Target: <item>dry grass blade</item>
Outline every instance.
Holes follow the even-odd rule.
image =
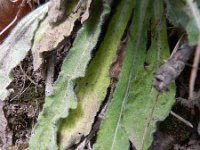
[[[174,48],[170,56],[170,58],[176,53],[179,47],[181,41],[184,35],[184,33],[179,39]]]
[[[192,67],[192,69],[190,77],[189,92],[189,99],[193,99],[194,95],[193,93],[194,89],[195,82],[197,74],[199,61],[200,55],[200,34],[199,36],[198,43],[195,53],[194,61]]]
[[[199,69],[197,69],[198,67],[200,55],[200,35],[199,36],[198,41],[198,45],[196,49],[194,60],[193,64],[190,78],[189,93],[189,99],[192,99],[193,97],[194,86],[196,78],[197,70]],[[200,16],[198,8],[196,4],[193,0],[188,0],[186,1],[188,6],[192,13],[192,15],[194,19],[194,21],[195,21],[198,28],[200,34],[200,31]]]
[[[193,125],[188,121],[183,118],[172,111],[170,111],[170,114],[178,119],[182,122],[186,124],[188,126],[192,128],[193,128]]]

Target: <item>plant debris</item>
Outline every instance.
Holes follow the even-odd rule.
[[[3,147],[6,147],[14,145],[19,146],[23,145],[27,145],[32,129],[36,122],[38,115],[42,108],[42,105],[44,101],[44,79],[41,70],[33,73],[32,56],[28,55],[22,63],[16,67],[12,71],[14,79],[12,83],[9,86],[9,88],[12,88],[14,92],[10,96],[8,100],[4,102],[1,102],[1,116],[0,114],[1,120],[1,130],[3,130],[0,137],[0,141],[3,141]]]
[[[185,66],[185,64],[188,60],[192,54],[194,50],[194,47],[190,47],[188,44],[184,43],[183,43],[173,55],[157,70],[154,81],[153,80],[153,85],[158,91],[162,93],[163,92],[167,90],[171,82],[175,80],[180,74],[183,70]]]

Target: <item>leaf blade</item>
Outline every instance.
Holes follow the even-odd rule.
[[[162,45],[160,41],[166,42],[166,32],[163,32],[166,28],[162,28],[162,32],[162,36],[158,37],[157,36],[152,40],[153,44],[147,55],[146,52],[147,34],[146,34],[148,30],[149,20],[152,16],[151,6],[149,6],[148,1],[137,1],[135,8],[135,14],[131,28],[130,38],[128,42],[127,51],[125,57],[125,59],[117,86],[114,93],[113,98],[108,109],[106,113],[106,117],[104,121],[101,126],[97,139],[97,143],[95,144],[95,148],[100,149],[105,149],[104,145],[112,143],[110,147],[106,147],[106,149],[129,149],[126,147],[122,147],[124,142],[120,142],[120,138],[128,136],[129,139],[138,150],[142,149],[142,140],[144,132],[149,115],[154,97],[157,92],[153,89],[151,84],[153,79],[153,73],[157,67],[157,63],[165,58],[168,54],[168,47],[166,44]],[[172,99],[165,103],[165,109],[162,116],[158,116],[158,110],[161,107],[156,108],[156,119],[161,119],[165,118],[169,111],[174,101],[173,97],[174,95],[174,89],[172,88],[170,94]],[[152,134],[155,130],[155,123],[157,120],[150,124],[150,131],[148,130],[147,136],[148,136],[145,140],[145,149],[147,149],[152,140]],[[150,68],[144,69],[144,63],[148,57]],[[162,12],[157,12],[156,15],[162,18],[161,20],[163,21]],[[160,2],[156,1],[159,5],[155,10],[162,11],[162,9],[160,8]],[[148,107],[146,107],[147,103],[144,98],[152,99],[148,103]],[[124,134],[120,134],[121,130],[125,130]],[[162,21],[161,23],[162,27],[165,25]],[[158,38],[158,43],[156,42],[155,38]],[[162,103],[161,98],[158,103]],[[162,52],[158,50],[162,48]],[[148,15],[146,13],[148,9]],[[155,36],[153,31],[152,35],[153,34]],[[114,141],[119,140],[116,142]]]
[[[103,23],[105,18],[110,12],[110,8],[111,0],[105,2],[103,11],[101,8],[96,9],[96,13],[93,13],[83,26],[79,31],[73,45],[63,63],[61,71],[57,80],[53,88],[52,94],[50,96],[46,97],[44,107],[41,113],[38,118],[38,123],[34,131],[35,132],[32,136],[30,142],[30,149],[47,149],[45,148],[52,149],[58,149],[57,142],[57,123],[60,119],[68,116],[69,109],[77,107],[77,100],[76,95],[74,91],[74,82],[77,78],[84,77],[85,73],[88,63],[91,58],[91,52],[96,45],[99,36],[101,31],[101,27]],[[96,5],[100,4],[102,1],[95,1]]]
[[[167,35],[166,30],[165,19],[163,13],[164,12],[163,5],[162,1],[154,1],[153,4],[154,11],[154,16],[152,21],[152,25],[154,28],[156,24],[156,28],[150,32],[154,35],[151,40],[152,41],[151,46],[147,53],[146,58],[142,59],[144,64],[145,60],[149,67],[146,68],[142,67],[138,69],[138,73],[134,75],[136,76],[132,81],[133,86],[129,96],[126,104],[124,113],[123,124],[130,139],[135,146],[139,150],[144,149],[148,149],[153,139],[153,134],[156,129],[156,123],[159,121],[164,120],[167,116],[174,102],[175,91],[174,84],[170,87],[170,91],[166,92],[159,96],[152,116],[150,116],[152,110],[154,106],[154,102],[158,93],[152,86],[152,81],[154,77],[154,73],[157,68],[159,63],[164,61],[164,58],[168,57],[169,53],[167,41]],[[142,88],[139,87],[142,85]]]
[[[183,27],[186,31],[188,36],[188,40],[189,44],[193,45],[197,44],[198,38],[198,32],[195,32],[199,30],[199,24],[195,21],[199,19],[195,19],[197,17],[193,17],[196,16],[199,18],[199,12],[197,8],[195,8],[196,14],[197,15],[194,15],[194,11],[193,8],[189,7],[188,2],[188,0],[184,0],[180,2],[179,0],[165,0],[167,8],[167,17],[168,19],[173,25]],[[194,1],[196,2],[192,2],[195,7],[199,7],[199,1]]]
[[[79,103],[79,109],[75,110],[71,113],[71,118],[69,119],[67,118],[65,122],[62,123],[60,132],[61,144],[61,149],[68,149],[72,144],[76,143],[80,140],[82,136],[87,136],[91,129],[97,112],[100,106],[106,95],[108,86],[110,85],[109,68],[116,55],[117,47],[123,34],[128,22],[132,12],[133,4],[134,3],[129,0],[122,2],[117,9],[115,14],[112,18],[107,30],[104,40],[101,44],[99,49],[97,53],[89,66],[88,71],[85,77],[77,82],[77,92]]]
[[[102,124],[99,132],[98,135],[97,141],[94,146],[94,149],[100,150],[109,149],[128,149],[129,145],[128,139],[126,135],[125,130],[120,126],[116,127],[112,124],[116,124],[117,121],[118,123],[118,119],[112,119],[115,117],[119,115],[117,111],[120,109],[121,104],[119,104],[121,100],[119,95],[116,96],[116,93],[122,94],[124,92],[116,92],[119,91],[124,91],[126,83],[128,78],[123,76],[123,80],[119,80],[119,81],[122,85],[123,86],[119,88],[116,88],[113,99],[111,102],[110,107],[106,113],[106,117],[104,122]],[[118,128],[121,134],[116,134],[115,130],[113,129]],[[115,143],[119,143],[120,146],[115,146],[114,144],[116,140],[117,142]],[[126,56],[125,60],[125,64],[129,64],[130,63],[126,63],[128,59],[129,60]],[[132,55],[127,55],[127,56],[132,58]],[[128,66],[124,66],[127,68],[124,70],[128,70]],[[129,43],[128,45],[132,45],[130,43],[131,43],[129,39]],[[128,4],[133,6],[133,2],[132,4]],[[112,108],[115,111],[111,111]],[[126,2],[127,4],[129,3],[127,2]],[[132,37],[132,36],[133,35],[129,36]],[[123,68],[122,71],[123,73]],[[121,76],[120,79],[122,78]],[[132,31],[131,32],[132,34]]]
[[[40,21],[44,18],[48,10],[48,3],[46,3],[30,13],[21,20],[12,31],[10,34],[4,41],[0,46],[0,52],[1,50],[0,59],[0,83],[1,81],[0,88],[0,100],[4,100],[9,96],[10,92],[10,91],[6,89],[8,85],[12,82],[12,78],[10,77],[10,73],[12,69],[20,63],[25,57],[28,52],[31,48],[32,44],[32,40],[37,29]]]

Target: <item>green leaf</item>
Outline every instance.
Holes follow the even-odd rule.
[[[131,29],[125,57],[122,69],[117,86],[114,93],[113,98],[111,102],[105,115],[105,120],[103,121],[99,131],[96,143],[94,146],[94,150],[121,150],[121,149],[125,150],[129,148],[129,140],[124,128],[121,123],[121,118],[123,114],[122,110],[126,101],[126,97],[125,93],[127,89],[127,86],[130,86],[129,79],[130,71],[132,70],[133,66],[132,67],[133,62],[138,63],[134,65],[135,67],[144,57],[144,53],[143,55],[142,50],[145,51],[145,48],[146,44],[140,44],[142,43],[146,43],[146,35],[147,35],[143,28],[143,24],[147,26],[144,27],[147,28],[148,24],[148,19],[149,18],[145,19],[145,11],[148,4],[148,1],[144,2],[145,1],[142,1],[144,4],[139,7],[138,8],[140,2],[135,2],[135,9],[136,9],[134,13],[135,15],[130,28]],[[139,52],[139,56],[135,54],[138,50]],[[139,59],[136,62],[135,59]]]
[[[156,123],[165,119],[168,115],[175,100],[174,95],[175,97],[175,88],[174,84],[172,84],[169,91],[159,95],[153,114],[152,119],[148,127],[147,126],[150,120],[150,114],[154,106],[153,105],[156,99],[157,92],[152,86],[152,81],[154,77],[154,73],[161,62],[169,56],[169,51],[167,38],[165,17],[164,16],[163,1],[157,0],[153,2],[154,13],[154,17],[152,21],[152,32],[151,30],[153,36],[151,40],[151,48],[147,51],[146,62],[144,57],[140,64],[140,68],[135,69],[132,76],[132,86],[130,86],[130,90],[127,98],[127,102],[125,105],[123,124],[129,136],[129,138],[138,150],[144,149],[148,149],[152,142],[153,138],[153,134],[156,129]],[[144,67],[144,63],[145,61],[148,65],[145,69]],[[140,57],[139,55],[135,57]]]
[[[89,66],[85,77],[78,80],[76,87],[76,91],[78,99],[78,107],[76,110],[72,110],[69,114],[69,117],[62,121],[61,126],[59,130],[60,135],[59,138],[60,145],[60,149],[67,149],[74,144],[78,143],[82,138],[88,135],[92,127],[93,122],[102,102],[107,94],[107,89],[110,84],[109,69],[113,61],[116,56],[118,46],[125,30],[133,10],[133,0],[125,0],[120,3],[116,10],[114,15],[111,19],[103,42],[101,43],[100,47],[90,65]],[[97,6],[100,7],[100,5]]]
[[[0,100],[4,100],[9,96],[11,89],[9,90],[6,89],[8,85],[14,80],[10,77],[10,73],[12,69],[18,65],[25,57],[30,49],[31,49],[32,43],[33,38],[36,30],[37,30],[39,23],[45,16],[48,10],[48,4],[50,3],[46,3],[30,13],[21,20],[12,31],[10,34],[4,41],[0,46],[0,96]]]
[[[100,128],[95,146],[95,149],[109,150],[128,149],[129,145],[128,140],[132,142],[136,149],[141,150],[143,141],[144,132],[148,123],[150,114],[157,92],[152,87],[152,81],[154,77],[154,73],[158,67],[159,63],[169,56],[169,51],[167,43],[167,38],[164,14],[162,1],[156,0],[154,3],[152,0],[150,4],[147,0],[136,1],[135,11],[131,27],[130,36],[127,47],[125,58],[119,80],[111,102],[106,113],[106,117]],[[144,149],[147,149],[150,145],[152,141],[152,134],[155,130],[157,121],[163,120],[168,114],[174,101],[174,94],[175,96],[174,85],[170,89],[170,91],[160,95],[153,116],[153,118],[148,128],[144,142]],[[154,11],[154,17],[152,21],[152,32],[151,47],[146,54],[147,34],[150,19],[152,17]],[[144,66],[145,61],[149,65],[145,68]],[[151,3],[155,6],[150,5]]]
[[[186,1],[189,1],[187,0],[165,0],[167,8],[167,17],[170,22],[176,26],[180,26],[184,28],[185,28],[186,32],[187,31],[189,43],[192,45],[194,45],[196,44],[198,40],[198,36],[199,32],[196,32],[199,30],[198,27],[197,23],[195,21],[195,17],[194,17],[192,8],[188,6]],[[198,0],[197,2],[198,6],[200,6],[199,4],[200,4]],[[199,14],[199,10],[197,13]]]
[[[91,57],[91,52],[96,45],[99,36],[101,31],[101,27],[103,23],[105,18],[110,11],[111,0],[103,3],[103,8],[97,6],[101,6],[102,2],[103,1],[99,0],[94,2],[94,4],[96,12],[91,14],[89,18],[80,30],[73,44],[73,45],[63,63],[61,71],[57,80],[53,88],[51,96],[46,97],[44,107],[43,105],[43,110],[40,114],[38,118],[38,122],[31,137],[30,142],[30,150],[34,150],[38,149],[40,150],[44,150],[48,149],[53,150],[57,149],[57,122],[62,118],[67,118],[68,114],[70,108],[77,108],[77,99],[74,90],[74,82],[77,78],[84,77],[86,68]]]

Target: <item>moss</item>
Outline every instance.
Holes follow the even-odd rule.
[[[172,136],[177,142],[180,142],[186,140],[188,138],[189,138],[190,133],[189,128],[190,127],[188,127],[180,121],[173,117],[174,116],[170,116],[166,118],[165,121],[161,122],[159,127],[162,132],[167,133],[167,134]]]
[[[45,94],[45,90],[44,87],[37,87],[34,85],[29,86],[31,87],[27,87],[27,90],[20,96],[19,100],[22,101],[35,101],[35,99],[39,99],[40,101],[42,100],[43,102]]]

